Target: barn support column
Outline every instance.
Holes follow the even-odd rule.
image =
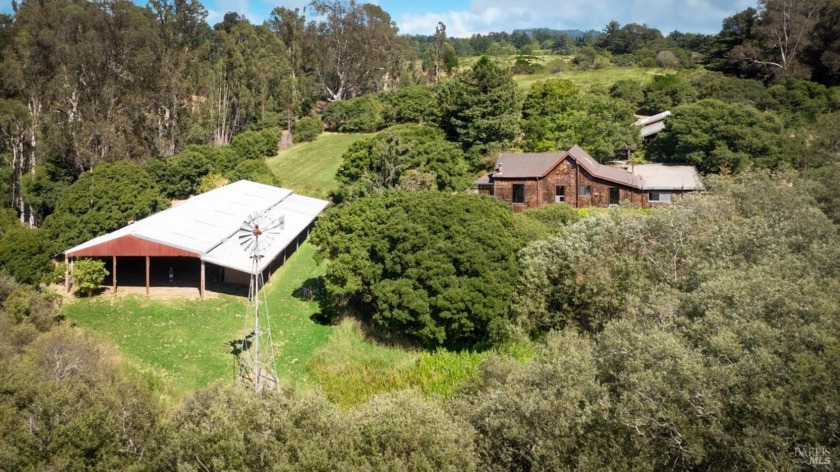
[[[117,287],[117,258],[116,256],[112,256],[112,287],[113,293],[116,293]]]
[[[145,260],[145,287],[147,298],[150,294],[150,257],[146,255]]]
[[[205,263],[202,259],[200,267],[200,296],[201,300],[205,300],[205,276],[206,272],[205,267]]]
[[[70,278],[71,274],[70,269],[70,265],[71,265],[69,256],[65,255],[65,283],[66,293],[70,293],[71,286],[71,282]]]

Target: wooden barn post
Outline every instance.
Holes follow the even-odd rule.
[[[205,267],[205,262],[202,260],[200,264],[200,296],[201,300],[205,300],[205,276],[206,272]]]
[[[117,256],[112,256],[112,287],[113,293],[116,293],[117,287]]]
[[[150,292],[150,256],[146,256],[145,259],[145,286],[147,298],[149,296]]]
[[[70,257],[67,255],[65,255],[65,284],[66,292],[70,294],[71,284],[71,278],[70,280],[71,275],[70,268],[71,264],[70,261]]]

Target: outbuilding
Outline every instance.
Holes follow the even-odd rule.
[[[253,267],[253,259],[240,245],[236,236],[244,222],[259,215],[263,220],[282,222],[272,238],[266,238],[261,247],[262,256],[258,261],[257,272],[270,271],[283,263],[288,255],[306,238],[313,223],[328,205],[327,201],[295,194],[291,190],[242,180],[193,197],[170,208],[128,225],[116,231],[97,237],[65,251],[68,272],[66,289],[70,291],[70,273],[75,259],[86,257],[104,259],[109,267],[113,291],[122,283],[136,284],[143,280],[147,296],[154,284],[194,284],[203,300],[208,279],[223,284],[248,284]]]

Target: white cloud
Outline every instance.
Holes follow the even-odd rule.
[[[719,31],[723,19],[754,4],[754,0],[571,0],[547,2],[543,0],[471,0],[468,10],[415,14],[403,14],[398,21],[401,33],[410,34],[433,34],[437,21],[442,21],[447,27],[449,36],[462,37],[474,34],[525,28],[544,27],[555,29],[601,30],[613,18],[623,24],[634,22],[643,23],[662,30],[664,34],[674,30],[686,32],[715,33]]]

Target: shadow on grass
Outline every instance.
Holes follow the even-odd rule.
[[[112,286],[101,286],[89,292],[81,293],[78,289],[73,292],[73,297],[79,299],[89,298],[101,295],[107,292],[112,290]]]
[[[311,277],[303,282],[302,285],[297,288],[292,292],[292,296],[304,302],[317,302],[319,310],[310,316],[310,319],[317,324],[329,326],[339,324],[341,317],[336,314],[331,305],[324,287],[324,280],[320,277]]]

